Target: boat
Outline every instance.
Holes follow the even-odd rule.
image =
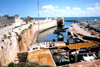
[[[84,41],[76,37],[77,38],[74,38],[75,43],[83,43]]]
[[[64,37],[61,33],[59,34],[58,35],[58,41],[63,41]]]
[[[79,48],[76,52],[75,50],[70,53],[74,56],[72,57],[77,57],[75,58],[77,59],[73,58],[78,62],[91,61],[97,59],[97,57],[95,53],[93,52],[85,51],[87,50],[81,51]],[[70,54],[70,56],[71,56],[71,55]],[[74,60],[74,62],[75,62],[75,61]]]
[[[72,35],[71,34],[68,30],[68,35]]]
[[[82,62],[85,61],[91,61],[96,59],[97,58],[95,54],[94,53],[92,54],[84,54],[83,56],[83,60],[81,60]]]
[[[54,31],[53,34],[60,34],[60,32],[58,32]]]
[[[71,31],[70,33],[68,30],[68,36],[71,37],[72,37]]]
[[[67,28],[62,29],[65,30],[69,28]]]
[[[72,37],[74,36],[70,36],[67,40],[67,44],[74,44],[75,42],[74,38]]]
[[[62,30],[54,30],[54,32],[66,32],[65,29],[60,29]]]
[[[74,37],[79,37],[77,35],[73,33]]]

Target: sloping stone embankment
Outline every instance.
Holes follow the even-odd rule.
[[[30,46],[32,42],[32,40],[36,40],[37,39],[33,39],[35,35],[35,34],[38,30],[38,23],[36,22],[30,22],[32,23],[24,24],[19,25],[21,26],[16,26],[11,29],[12,30],[7,32],[9,33],[3,33],[2,36],[0,36],[1,37],[0,42],[0,61],[3,66],[6,65],[7,65],[11,62],[15,62],[15,58],[16,58],[18,52],[22,52],[27,51]],[[50,27],[55,26],[57,25],[57,21],[55,20],[47,19],[49,20],[41,20],[39,26],[39,30],[42,30]],[[0,33],[2,33],[1,31]]]

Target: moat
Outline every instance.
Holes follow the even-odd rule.
[[[68,37],[68,34],[67,34],[70,27],[73,22],[65,22],[65,25],[63,26],[58,26],[50,29],[44,32],[39,34],[39,38],[40,36],[39,41],[52,41],[54,38],[57,42],[58,38],[57,37],[58,35],[53,33],[55,29],[56,30],[59,30],[63,28],[69,28],[65,30],[67,32],[60,32],[62,33],[64,37],[64,41],[66,41]]]

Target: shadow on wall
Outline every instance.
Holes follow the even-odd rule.
[[[27,60],[28,52],[24,52],[22,53],[17,53],[19,61],[20,62],[25,62],[29,60]]]

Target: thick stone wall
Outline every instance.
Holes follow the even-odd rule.
[[[12,32],[11,35],[11,37],[3,40],[1,41],[0,42],[0,61],[3,66],[7,65],[11,62],[14,62],[14,60],[17,54],[18,51],[19,53],[19,46],[17,42],[16,35],[16,34]]]
[[[38,24],[34,24],[33,26],[31,29],[27,30],[21,35],[22,36],[22,40],[20,41],[20,43],[19,43],[21,49],[20,48],[21,52],[26,51],[28,50],[31,45],[35,43],[37,39],[36,38],[37,35],[34,34],[38,31]],[[39,31],[43,30],[43,29],[50,28],[50,27],[56,26],[57,24],[56,21],[48,22],[47,23],[41,23],[41,24],[39,24]],[[33,40],[33,43],[32,43],[32,40]],[[34,37],[35,36],[35,37]],[[34,38],[34,39],[33,38]],[[34,41],[35,40],[35,41]]]
[[[13,29],[10,30],[10,34],[8,30],[8,33],[6,35],[6,36],[3,36],[4,33],[2,34],[3,38],[0,39],[0,61],[3,66],[7,65],[11,62],[15,62],[16,56],[17,58],[17,53],[19,52],[23,52],[28,50],[32,43],[32,40],[34,45],[35,41],[33,40],[36,40],[36,35],[35,35],[38,30],[38,24],[33,22],[32,23],[26,24],[19,26],[16,28],[9,27]],[[57,25],[57,21],[55,20],[48,20],[47,22],[41,21],[39,25],[39,30],[42,30],[50,27],[55,26]],[[3,37],[7,37],[5,38]]]

